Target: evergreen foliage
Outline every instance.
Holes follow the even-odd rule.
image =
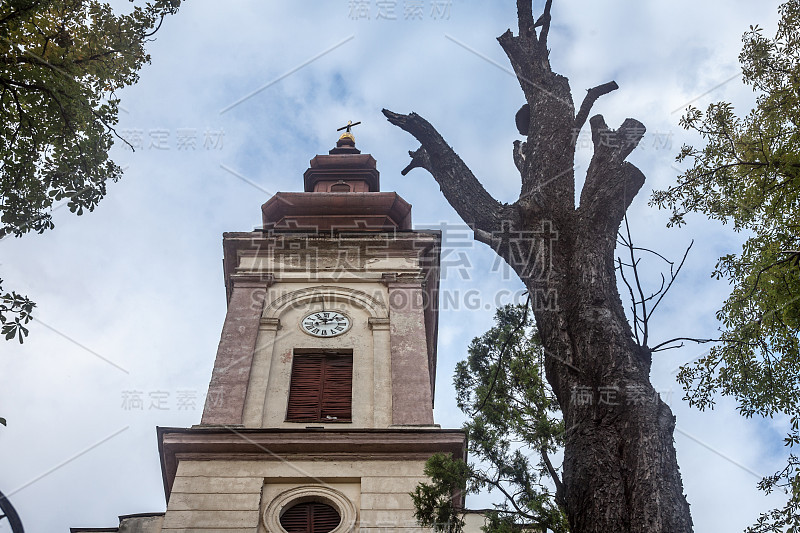
[[[560,450],[565,433],[558,404],[543,376],[543,349],[526,305],[507,305],[497,310],[494,327],[470,343],[467,359],[457,363],[454,380],[459,408],[471,418],[464,425],[470,447],[470,457],[477,461],[467,465],[460,459],[438,454],[427,461],[426,472],[432,482],[420,484],[412,495],[418,520],[424,525],[435,527],[439,531],[458,533],[464,524],[460,511],[454,504],[452,495],[458,490],[473,494],[485,489],[502,495],[502,502],[484,513],[486,517],[485,531],[493,533],[520,532],[546,528],[556,533],[568,532],[567,521],[560,504],[559,475],[550,458]]]

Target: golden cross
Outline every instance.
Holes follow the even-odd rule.
[[[339,131],[346,130],[347,133],[350,133],[351,127],[361,124],[361,122],[359,121],[354,123],[351,121],[349,119],[347,125],[337,129],[336,131]]]

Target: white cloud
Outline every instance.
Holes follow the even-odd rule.
[[[313,154],[326,152],[336,140],[335,130],[349,119],[364,121],[355,131],[359,147],[377,158],[384,190],[396,190],[413,205],[416,224],[460,223],[429,175],[420,170],[399,176],[417,142],[384,120],[379,108],[418,112],[433,122],[497,198],[511,202],[520,188],[511,159],[513,115],[524,101],[515,78],[447,38],[454,38],[506,68],[508,64],[495,38],[515,23],[514,3],[453,2],[448,20],[403,21],[403,2],[397,2],[399,20],[350,20],[348,2],[218,2],[192,0],[162,26],[139,84],[124,91],[119,129],[141,130],[145,145],[134,154],[115,147],[117,162],[130,167],[94,212],[76,218],[63,208],[55,212],[56,229],[46,235],[3,240],[1,272],[6,284],[36,299],[41,320],[75,343],[35,322],[25,345],[2,344],[0,410],[10,426],[0,429],[2,488],[20,512],[29,531],[57,531],[72,526],[113,526],[119,514],[164,510],[154,426],[189,426],[198,422],[225,311],[221,258],[221,232],[249,230],[260,222],[260,205],[276,190],[301,190],[303,172]],[[595,105],[613,128],[630,115],[646,123],[649,132],[671,135],[671,147],[644,144],[632,157],[649,178],[648,186],[664,186],[674,180],[673,157],[685,137],[673,111],[735,74],[741,35],[751,23],[774,28],[778,2],[727,1],[650,3],[629,1],[555,2],[551,43],[553,67],[570,78],[577,106],[587,88],[616,78],[622,88]],[[695,217],[687,230],[665,230],[666,214],[649,209],[645,190],[631,209],[637,239],[676,259],[692,237],[697,242],[684,272],[654,322],[655,336],[713,335],[713,315],[727,287],[708,278],[717,257],[740,241],[724,229]],[[755,490],[755,477],[681,434],[676,434],[677,450],[697,532],[742,529],[772,504]],[[769,451],[775,443],[760,436],[761,425],[742,419],[730,408],[700,414],[684,406],[670,371],[696,348],[657,354],[652,379],[661,386],[676,389],[672,402],[681,429],[750,469],[766,473],[780,464]],[[491,325],[492,310],[466,311],[462,309],[442,312],[437,387],[437,423],[456,427],[462,422],[451,393],[453,365],[464,355],[468,340]],[[470,258],[469,281],[454,272],[443,284],[443,291],[480,292],[481,303],[491,303],[500,289],[520,286],[492,272],[493,257],[485,246],[475,243],[465,249]],[[149,402],[151,393],[167,392],[172,403],[167,411],[123,408],[125,393],[136,390]],[[746,105],[753,95],[735,79],[695,101],[699,107],[721,97]],[[219,111],[352,35],[353,39],[221,115]],[[197,392],[197,410],[177,409],[178,390]],[[178,150],[178,129],[196,130],[196,148]],[[120,434],[33,483],[29,482],[125,427]],[[169,134],[164,151],[148,145],[159,131]],[[590,152],[580,152],[576,176],[583,176]],[[81,344],[127,370],[126,374],[74,343]],[[220,145],[204,146],[207,134],[222,133]]]

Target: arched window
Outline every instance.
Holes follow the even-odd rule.
[[[345,183],[335,183],[337,184],[333,184],[330,188],[330,192],[351,192],[351,188],[349,184]]]
[[[280,518],[280,523],[283,529],[290,533],[328,533],[334,530],[339,524],[341,520],[337,511],[332,507],[324,503],[313,501],[308,501],[293,506],[286,510]]]

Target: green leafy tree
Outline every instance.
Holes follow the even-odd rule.
[[[19,237],[31,231],[41,233],[54,227],[51,211],[55,202],[65,202],[71,212],[78,214],[93,210],[106,193],[107,183],[119,180],[123,171],[107,156],[114,140],[119,108],[118,90],[138,81],[140,68],[151,60],[144,48],[166,16],[177,11],[181,0],[158,0],[134,6],[128,14],[115,14],[107,3],[95,0],[13,0],[0,3],[0,239],[13,235]],[[14,292],[4,292],[0,286],[0,320],[5,338],[23,340],[34,304],[29,299]]]
[[[32,318],[32,313],[35,303],[28,298],[15,292],[2,293],[2,279],[0,279],[0,335],[4,336],[7,341],[17,337],[21,343],[24,337],[29,333],[25,326]]]
[[[483,512],[486,518],[485,530],[492,533],[549,530],[557,533],[569,531],[564,511],[561,477],[550,457],[562,447],[564,428],[558,404],[543,375],[544,351],[526,306],[508,305],[497,310],[494,327],[471,342],[468,351],[468,359],[457,364],[454,381],[459,408],[470,417],[464,426],[470,445],[470,455],[478,462],[467,465],[460,459],[441,454],[435,455],[427,462],[425,472],[432,482],[420,484],[412,495],[418,520],[424,525],[435,527],[438,531],[459,532],[463,525],[462,511],[454,501],[453,494],[478,492],[487,489],[500,495],[502,502]]]
[[[780,7],[781,18],[776,36],[769,39],[757,25],[744,34],[740,58],[744,82],[756,92],[755,106],[746,116],[738,116],[730,102],[712,103],[705,112],[690,106],[681,120],[682,126],[699,134],[705,142],[705,147],[684,146],[677,159],[692,164],[678,179],[677,185],[653,194],[652,204],[673,209],[670,225],[682,225],[688,212],[698,212],[731,225],[735,231],[748,235],[740,252],[719,258],[713,277],[730,281],[733,290],[717,315],[722,324],[720,340],[704,357],[684,367],[678,375],[690,403],[702,409],[713,407],[717,393],[734,397],[743,416],[775,417],[784,416],[790,421],[785,441],[791,452],[786,469],[761,481],[760,487],[768,492],[781,487],[791,495],[785,507],[763,515],[749,531],[800,531],[800,461],[795,451],[800,439],[800,355],[798,338],[800,331],[800,128],[800,0],[789,0]]]

